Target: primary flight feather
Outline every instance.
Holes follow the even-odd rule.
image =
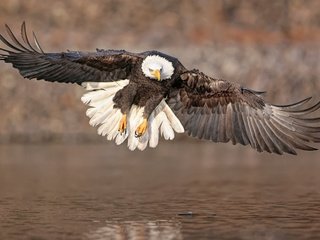
[[[90,107],[86,112],[92,126],[98,126],[98,133],[119,144],[127,140],[128,147],[132,150],[137,148],[143,151],[147,146],[156,147],[158,143],[160,135],[167,139],[173,139],[176,133],[185,132],[191,136],[216,142],[231,142],[235,144],[249,145],[260,152],[264,151],[280,154],[287,153],[296,154],[295,149],[310,150],[317,150],[309,144],[315,142],[320,142],[320,118],[308,117],[320,108],[320,102],[310,106],[310,98],[288,105],[279,106],[266,103],[258,92],[242,87],[238,84],[224,80],[212,78],[197,70],[188,70],[176,58],[157,51],[148,51],[140,53],[131,53],[124,50],[103,50],[99,49],[95,52],[70,51],[59,53],[45,53],[33,33],[34,46],[28,39],[25,23],[21,27],[21,35],[22,41],[17,39],[9,27],[5,25],[10,41],[0,34],[0,39],[6,47],[1,49],[0,59],[13,65],[24,78],[66,83],[76,83],[84,87],[87,91],[81,100]]]

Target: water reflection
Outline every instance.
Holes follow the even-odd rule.
[[[160,144],[156,150],[148,150],[144,152],[131,152],[124,147],[117,147],[109,144],[97,145],[60,145],[0,146],[0,239],[172,239],[299,239],[320,239],[320,169],[319,152],[307,153],[300,152],[298,156],[280,156],[256,153],[250,149],[224,144],[168,142]],[[194,214],[181,214],[190,212]]]
[[[122,222],[112,221],[107,221],[105,226],[101,227],[94,231],[92,231],[85,236],[89,239],[96,240],[106,240],[104,239],[113,240],[148,240],[162,240],[160,239],[169,240],[178,240],[182,239],[181,229],[181,225],[179,222],[162,220],[156,221],[126,221]]]

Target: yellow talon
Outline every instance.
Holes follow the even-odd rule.
[[[119,123],[119,127],[118,130],[121,134],[125,132],[126,132],[127,124],[127,115],[125,114],[123,114],[121,119]]]
[[[135,132],[135,137],[140,137],[146,132],[148,124],[148,122],[146,118],[144,118],[142,123],[138,126]]]

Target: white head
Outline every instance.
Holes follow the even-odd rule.
[[[158,55],[151,55],[146,57],[142,63],[142,70],[145,76],[150,78],[152,79],[156,79],[159,81],[166,79],[168,79],[172,76],[174,72],[174,68],[171,62],[166,59],[165,58]]]

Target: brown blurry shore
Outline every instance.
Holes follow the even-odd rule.
[[[5,34],[4,23],[8,24],[14,32],[19,33],[21,22],[26,21],[29,32],[35,31],[44,50],[48,52],[59,52],[69,50],[93,51],[97,48],[112,49],[124,49],[135,52],[156,49],[177,57],[188,68],[197,68],[211,76],[238,82],[245,86],[256,90],[267,91],[265,97],[270,103],[283,104],[297,101],[309,96],[313,96],[319,99],[320,85],[320,0],[280,0],[276,1],[260,0],[202,0],[194,1],[168,0],[164,1],[152,0],[106,0],[71,0],[67,1],[59,0],[38,1],[34,0],[1,0],[0,5],[0,33]],[[88,142],[105,141],[102,137],[96,136],[96,129],[89,126],[88,119],[85,115],[86,108],[79,99],[84,91],[80,86],[25,80],[10,65],[0,62],[0,102],[1,106],[0,129],[0,143],[55,142]]]

